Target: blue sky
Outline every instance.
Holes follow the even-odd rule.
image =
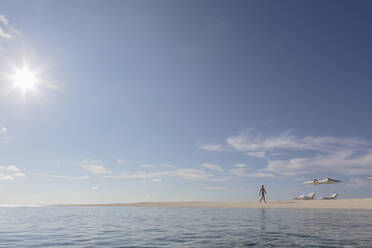
[[[81,203],[205,200],[256,200],[261,183],[266,185],[269,199],[284,199],[314,191],[320,196],[338,192],[342,198],[371,197],[372,183],[365,178],[372,176],[371,83],[370,59],[372,54],[370,27],[372,23],[371,4],[365,1],[198,1],[0,1],[0,204]],[[325,177],[341,179],[340,185],[303,186],[302,181]],[[14,84],[17,72],[25,70],[34,77],[34,86],[27,88]]]

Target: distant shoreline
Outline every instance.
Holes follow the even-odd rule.
[[[149,202],[127,203],[97,204],[53,204],[47,206],[65,206],[88,207],[156,207],[179,208],[290,208],[313,209],[328,209],[351,210],[372,210],[372,198],[364,198],[360,199],[349,199],[327,200],[298,200],[276,201],[270,201],[266,204],[257,202],[218,202],[198,201],[176,202]]]

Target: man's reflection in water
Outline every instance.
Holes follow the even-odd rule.
[[[266,211],[265,213],[266,209],[265,208],[261,208],[261,230],[264,231],[265,231],[265,227],[266,215]]]

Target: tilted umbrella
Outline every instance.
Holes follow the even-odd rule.
[[[304,182],[304,184],[311,185],[315,185],[319,184],[318,181],[320,180],[315,179],[313,180]]]
[[[318,184],[332,184],[341,182],[341,180],[333,179],[329,178],[325,178],[325,179],[320,180],[319,179]]]
[[[318,180],[316,179],[309,181],[304,182],[304,184],[311,185],[325,184],[329,184],[338,183],[342,181],[340,180],[330,178],[326,178],[324,179]]]

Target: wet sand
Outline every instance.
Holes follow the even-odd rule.
[[[341,209],[368,210],[372,210],[372,198],[364,198],[362,199],[349,199],[327,200],[298,200],[276,201],[268,201],[268,203],[250,202],[206,202],[200,201],[178,202],[149,202],[127,203],[99,204],[64,204],[52,205],[55,206],[106,206],[111,207],[115,206],[119,207],[167,207],[190,208],[294,208],[317,209]]]

